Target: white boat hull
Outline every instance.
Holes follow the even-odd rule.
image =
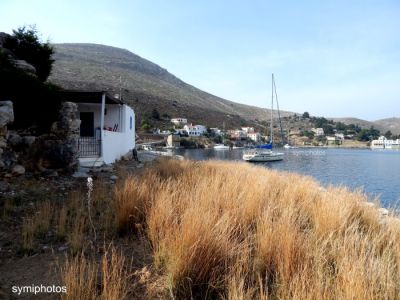
[[[263,162],[278,161],[283,160],[284,154],[282,153],[274,152],[270,151],[266,152],[261,152],[255,151],[257,152],[244,153],[243,156],[243,160],[251,162]]]
[[[225,145],[215,145],[213,148],[216,150],[229,150],[230,147]]]

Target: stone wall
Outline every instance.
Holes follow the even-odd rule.
[[[78,109],[77,104],[70,102],[64,102],[61,106],[58,121],[54,123],[49,134],[39,136],[35,145],[35,149],[32,151],[37,161],[37,168],[41,170],[52,169],[62,169],[66,171],[71,172],[78,168],[78,142],[80,134],[80,124],[81,122],[78,115]]]
[[[7,163],[6,159],[8,155],[7,146],[8,135],[7,124],[12,123],[14,120],[13,105],[11,101],[0,101],[0,169],[3,169],[7,167]]]
[[[54,173],[54,171],[74,172],[78,166],[78,141],[80,134],[80,120],[78,114],[77,104],[69,102],[62,103],[58,118],[48,133],[37,137],[25,134],[28,131],[9,131],[6,126],[14,121],[13,106],[11,101],[0,101],[0,170],[2,174],[8,177],[14,175],[19,175],[24,174],[26,169],[32,172],[45,172]]]

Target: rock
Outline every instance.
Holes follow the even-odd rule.
[[[68,250],[68,246],[62,246],[58,248],[58,251],[62,252]]]
[[[8,140],[9,145],[13,147],[17,147],[22,144],[22,137],[20,136],[15,132],[10,132],[10,134]]]
[[[11,173],[14,175],[19,176],[24,174],[25,172],[25,168],[21,165],[17,165],[19,164],[12,166]]]
[[[35,67],[24,60],[14,59],[12,61],[16,68],[17,68],[31,75],[35,75],[36,77],[36,69]]]
[[[0,47],[3,48],[7,49],[10,48],[12,49],[14,47],[18,44],[18,39],[12,36],[11,35],[4,32],[0,32]]]
[[[0,192],[6,192],[8,189],[9,191],[10,185],[8,182],[4,181],[0,181]]]
[[[14,120],[13,103],[10,101],[0,101],[0,127],[2,127],[8,124],[13,122]]]
[[[0,137],[0,148],[5,148],[7,146],[7,142],[5,138],[4,137]]]
[[[133,154],[132,151],[130,151],[121,157],[122,159],[123,160],[128,161],[132,159],[133,158]]]
[[[110,176],[110,179],[113,181],[115,181],[119,178],[115,175],[111,175],[113,176]]]
[[[44,173],[46,174],[43,174],[47,177],[54,178],[58,177],[59,175],[57,171],[50,170],[46,170]]]
[[[22,143],[28,146],[32,145],[35,142],[36,138],[35,136],[24,136],[22,139]]]
[[[7,138],[8,136],[8,131],[6,126],[0,126],[0,136],[3,137]]]

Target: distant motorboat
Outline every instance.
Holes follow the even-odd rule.
[[[296,149],[299,147],[295,146],[292,146],[288,144],[286,144],[282,147],[285,149]]]
[[[214,145],[213,149],[218,150],[229,150],[230,148],[229,146],[222,144],[218,144]]]

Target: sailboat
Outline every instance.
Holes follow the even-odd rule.
[[[278,161],[283,160],[284,153],[276,152],[272,151],[273,145],[273,117],[274,97],[274,93],[276,97],[276,89],[274,77],[274,74],[272,74],[272,93],[271,114],[270,135],[270,139],[269,143],[262,145],[258,146],[254,149],[244,152],[243,156],[243,160],[251,162],[261,162]],[[279,111],[279,106],[278,109]]]

